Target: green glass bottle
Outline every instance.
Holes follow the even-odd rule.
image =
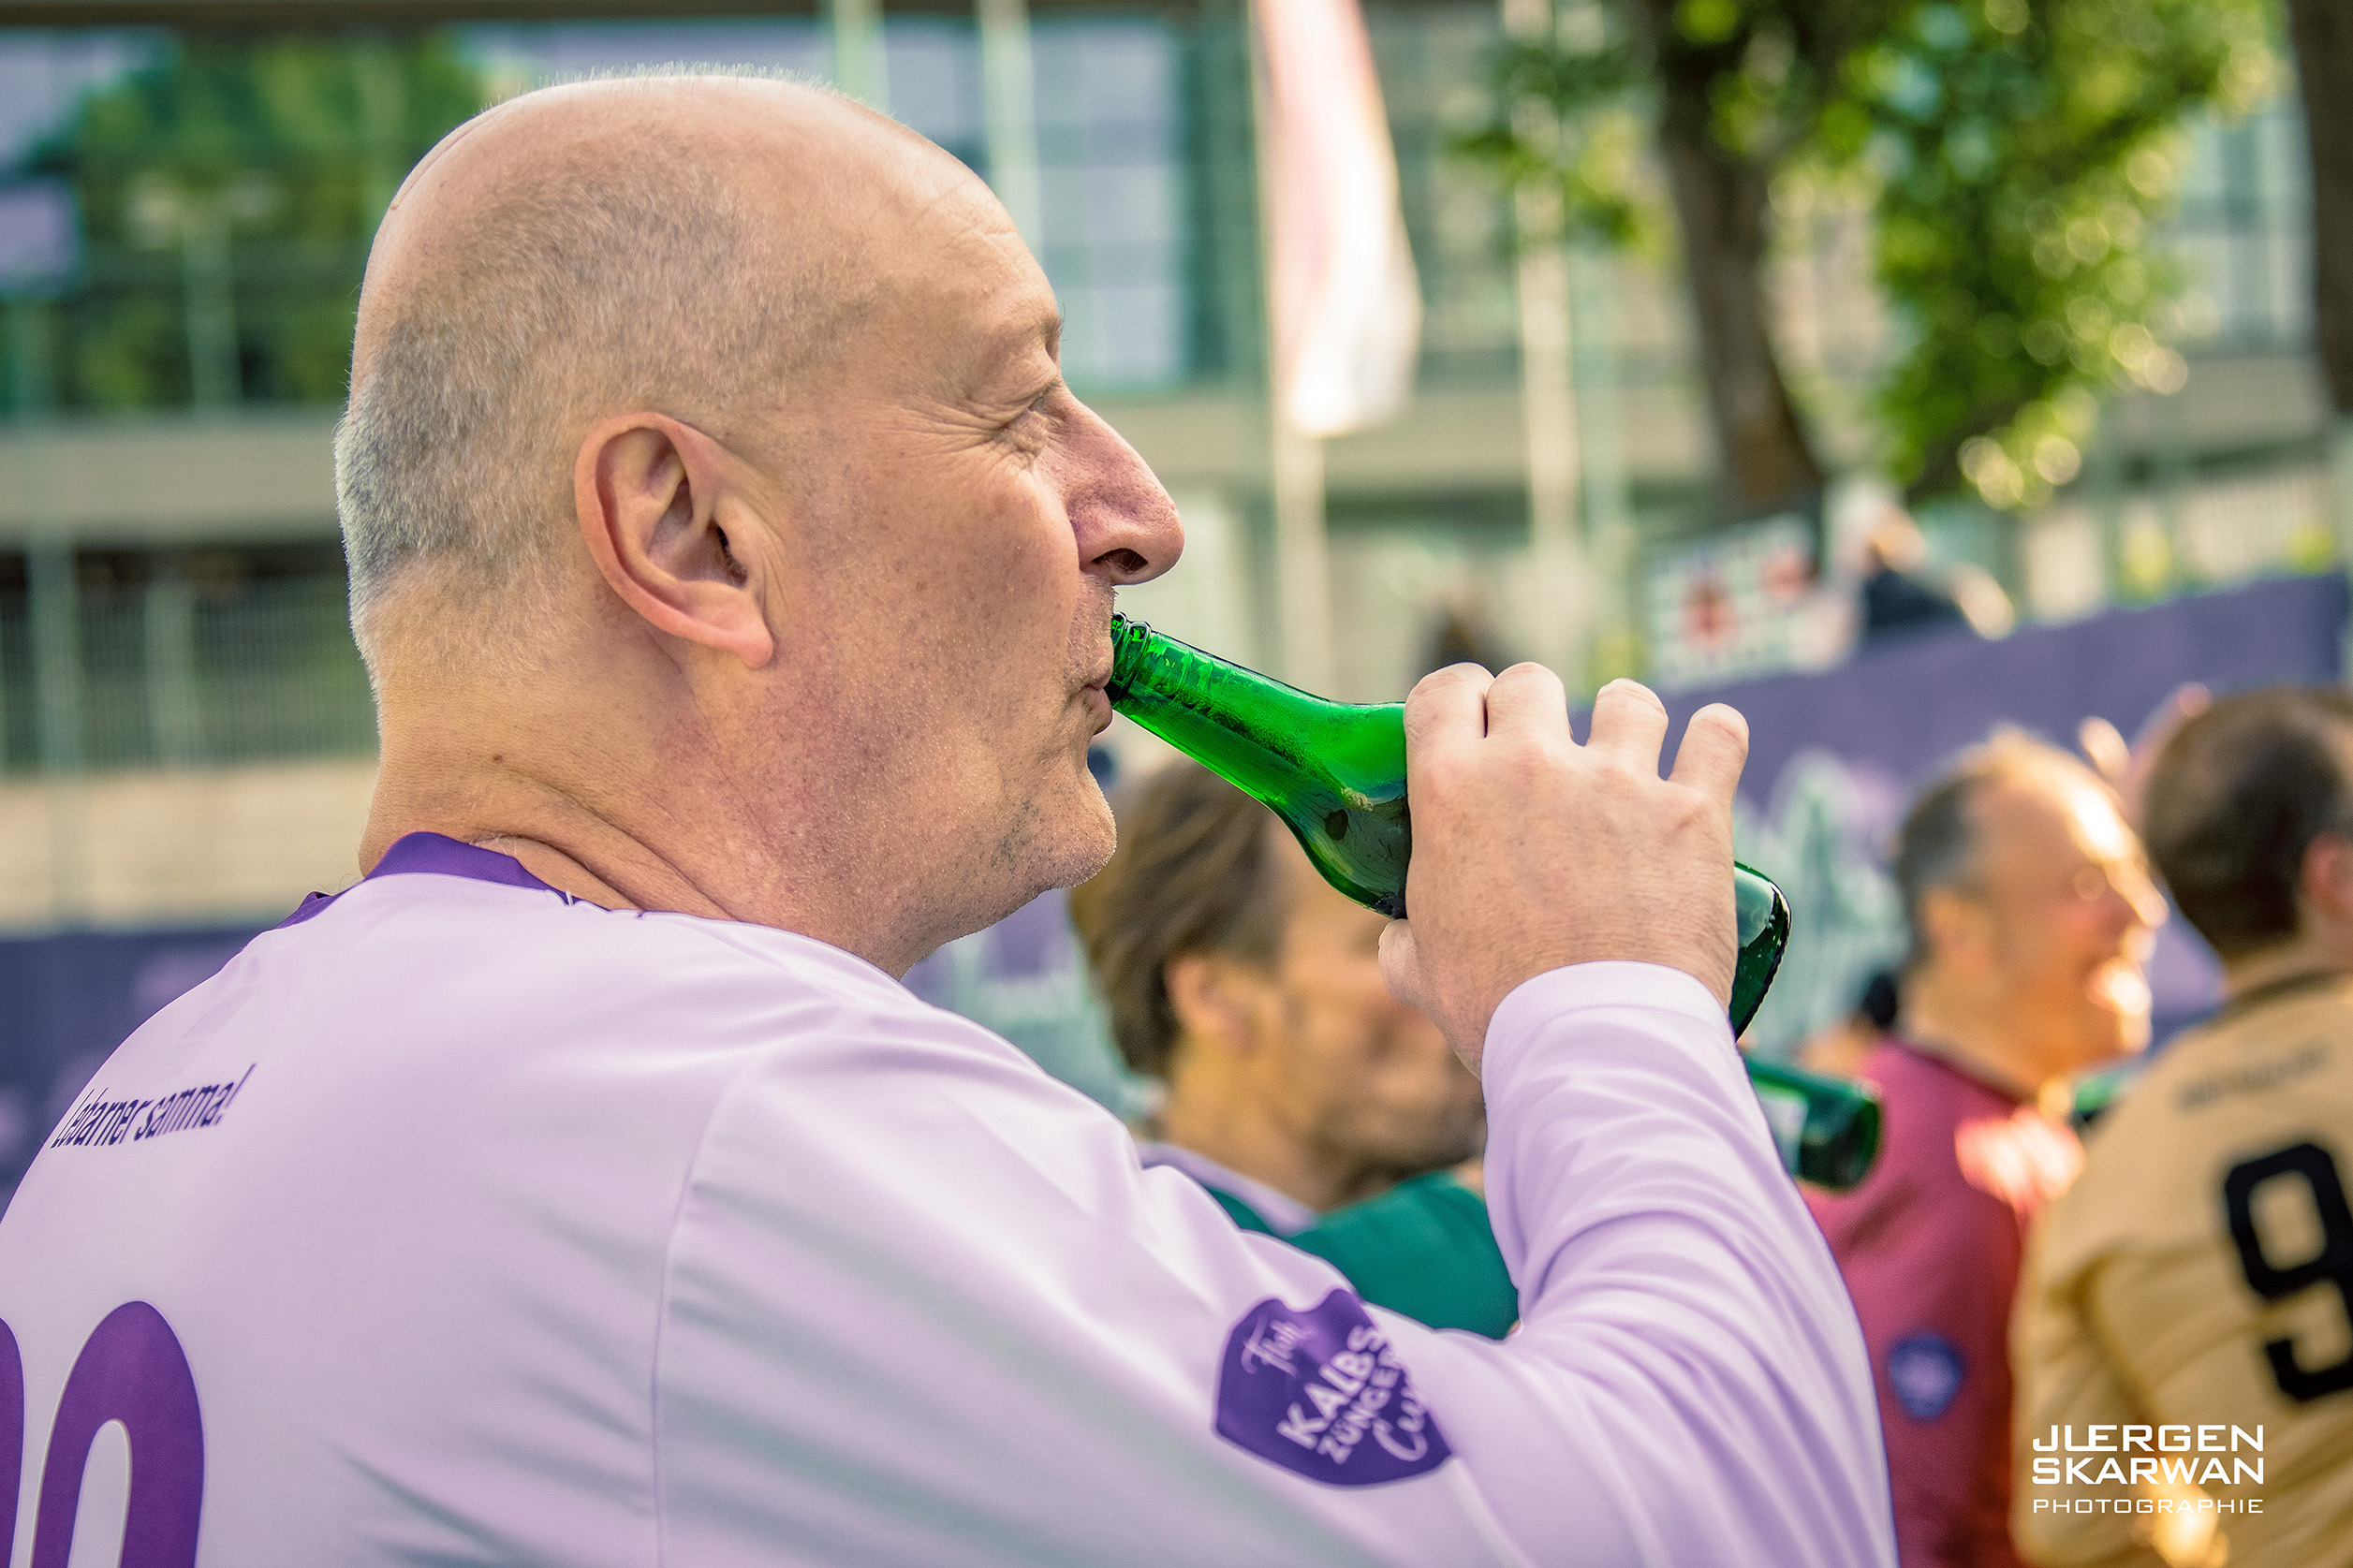
[[[1151,631],[1145,623],[1113,616],[1114,664],[1107,693],[1116,710],[1271,808],[1288,826],[1320,873],[1343,893],[1392,917],[1403,917],[1410,844],[1403,704],[1353,705],[1318,698]],[[1779,1139],[1795,1173],[1831,1187],[1849,1185],[1867,1169],[1877,1146],[1876,1101],[1858,1086],[1772,1067],[1781,1093],[1805,1103],[1804,1136]],[[1787,904],[1772,883],[1743,867],[1734,868],[1739,947],[1730,1012],[1736,1033],[1754,1017],[1778,965],[1790,931]],[[1751,1077],[1760,1082],[1765,1064],[1751,1063]]]
[[[1875,1092],[1855,1082],[1747,1056],[1743,1060],[1786,1165],[1794,1174],[1829,1189],[1843,1190],[1859,1183],[1871,1169],[1881,1137],[1881,1106]]]

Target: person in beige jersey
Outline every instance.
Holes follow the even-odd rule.
[[[2224,962],[2228,1004],[2216,1018],[2173,1043],[2091,1140],[2083,1171],[2034,1237],[2012,1335],[2017,1388],[2013,1531],[2023,1557],[2047,1568],[2121,1564],[2245,1568],[2346,1568],[2353,1563],[2353,1221],[2346,1193],[2353,1172],[2353,698],[2339,690],[2275,689],[2225,699],[2185,725],[2162,749],[2150,778],[2144,819],[2148,848],[2183,912]]]

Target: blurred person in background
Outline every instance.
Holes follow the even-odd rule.
[[[1900,999],[1897,972],[1891,969],[1874,972],[1865,983],[1852,1011],[1803,1040],[1796,1055],[1797,1065],[1811,1071],[1844,1077],[1859,1076],[1864,1062],[1897,1026]]]
[[[1425,642],[1425,650],[1419,673],[1427,673],[1459,664],[1473,664],[1491,671],[1500,670],[1512,662],[1499,652],[1492,629],[1492,618],[1486,613],[1478,593],[1468,584],[1458,584],[1442,597],[1437,608],[1437,617]]]
[[[1861,638],[1867,644],[1892,635],[1967,623],[1958,599],[1925,575],[1926,543],[1917,525],[1909,516],[1891,506],[1871,530],[1863,544],[1863,576],[1860,591],[1862,612]]]
[[[2052,1208],[2031,1248],[2014,1333],[2019,1401],[2013,1528],[2025,1557],[2049,1568],[2130,1564],[2246,1568],[2341,1568],[2353,1563],[2353,1218],[2346,1196],[2353,1167],[2353,699],[2341,690],[2284,688],[2224,698],[2175,731],[2148,777],[2144,808],[2148,849],[2183,914],[2223,960],[2228,1004],[2222,1014],[2174,1040],[2103,1122],[2074,1187]],[[2188,1442],[2188,1432],[2220,1422],[2261,1436],[2262,1484]],[[2142,1492],[2173,1504],[2164,1515],[2059,1512],[2055,1504]],[[2051,1444],[2051,1429],[2073,1427],[2080,1443],[2101,1425],[2119,1429],[2115,1464]],[[2069,1459],[2105,1484],[2067,1480]],[[2151,1443],[2152,1427],[2183,1435]]]
[[[1106,870],[1072,894],[1072,910],[1109,1004],[1114,1036],[1130,1067],[1167,1085],[1143,1160],[1178,1168],[1201,1183],[1243,1230],[1272,1234],[1332,1262],[1365,1298],[1432,1325],[1501,1336],[1518,1317],[1517,1297],[1475,1186],[1485,1120],[1479,1087],[1425,1014],[1394,999],[1382,980],[1377,955],[1384,918],[1330,887],[1272,812],[1189,760],[1169,765],[1142,781],[1122,806],[1119,844]]]
[[[1902,972],[1902,1026],[1859,1065],[1883,1091],[1886,1122],[1878,1165],[1846,1194],[1807,1194],[1848,1284],[1865,1334],[1880,1404],[1904,1568],[2009,1568],[2018,1561],[2009,1536],[2011,1385],[2007,1333],[2029,1223],[2077,1170],[2081,1152],[2065,1120],[2065,1085],[2080,1072],[2141,1048],[2148,1035],[2148,990],[2140,969],[2164,908],[2110,790],[2082,763],[2050,746],[2007,731],[1973,749],[1917,798],[1901,830],[1894,866],[1912,945]]]
[[[1965,625],[1987,637],[2002,637],[2015,624],[2015,610],[2000,585],[1982,569],[1963,563],[1936,575],[1928,571],[1928,545],[1918,524],[1907,513],[1890,506],[1869,533],[1863,544],[1863,575],[1860,589],[1861,618],[1859,639],[1866,646],[1917,632]]]

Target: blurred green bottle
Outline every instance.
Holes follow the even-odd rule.
[[[1317,870],[1339,890],[1391,917],[1403,917],[1410,843],[1403,704],[1354,705],[1320,699],[1154,632],[1145,623],[1113,616],[1114,664],[1107,693],[1115,709],[1269,807],[1288,826]],[[1877,1150],[1880,1111],[1875,1095],[1854,1084],[1752,1061],[1749,1065],[1786,1163],[1796,1175],[1823,1185],[1842,1188],[1860,1180]],[[1735,866],[1738,953],[1730,1012],[1735,1033],[1746,1027],[1769,988],[1789,935],[1789,908],[1774,885],[1747,868]]]

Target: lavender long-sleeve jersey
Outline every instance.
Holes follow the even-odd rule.
[[[1508,1341],[1430,1330],[1359,1301],[1323,1262],[1236,1226],[1181,1172],[1143,1169],[1119,1123],[978,1026],[924,1004],[864,960],[792,932],[685,916],[608,912],[546,889],[507,857],[419,834],[351,891],[306,909],[151,1020],[117,1051],[46,1143],[0,1227],[0,1512],[19,1568],[115,1560],[146,1567],[317,1568],[327,1564],[773,1565],[1734,1564],[1820,1568],[1893,1561],[1873,1386],[1853,1314],[1825,1246],[1782,1170],[1714,1000],[1692,978],[1650,965],[1589,963],[1529,980],[1496,1013],[1485,1052],[1490,1209],[1524,1312]]]

